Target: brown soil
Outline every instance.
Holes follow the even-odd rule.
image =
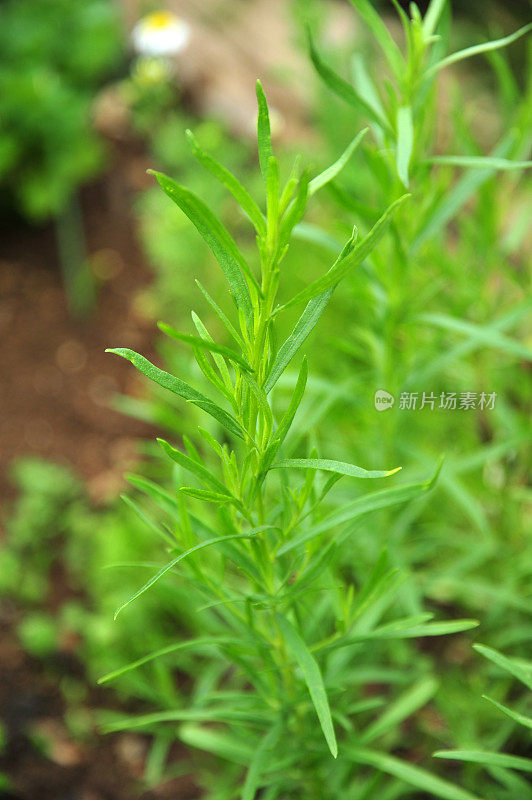
[[[141,157],[130,152],[114,158],[113,168],[106,177],[83,192],[82,201],[87,248],[99,285],[97,308],[92,316],[84,321],[75,319],[69,314],[59,267],[54,231],[51,226],[37,229],[19,226],[3,234],[0,261],[0,334],[3,340],[0,388],[0,499],[11,492],[7,472],[9,463],[18,456],[31,454],[70,464],[88,483],[92,496],[99,499],[116,493],[124,467],[134,459],[134,438],[151,434],[148,427],[109,409],[112,396],[118,392],[130,392],[135,384],[134,372],[128,364],[104,351],[107,346],[129,346],[149,355],[153,323],[142,318],[134,310],[135,295],[150,279],[137,242],[130,213],[133,180]]]
[[[15,223],[3,234],[0,261],[0,331],[3,340],[0,391],[0,499],[9,503],[15,491],[9,480],[9,466],[13,459],[31,454],[70,465],[85,480],[92,499],[99,502],[116,495],[121,486],[123,472],[136,460],[136,440],[154,433],[148,426],[113,411],[108,405],[117,392],[138,394],[142,389],[130,364],[104,352],[106,346],[129,346],[150,356],[154,325],[135,310],[135,296],[150,280],[135,234],[130,202],[146,166],[142,154],[129,145],[114,154],[112,170],[81,194],[88,254],[100,285],[96,312],[83,322],[69,315],[59,267],[53,227],[31,228]],[[142,793],[141,783],[149,740],[137,735],[100,736],[96,730],[95,709],[116,706],[112,693],[95,691],[84,678],[83,667],[75,657],[73,647],[44,662],[29,657],[18,644],[14,631],[20,616],[16,606],[6,599],[0,606],[0,800],[128,800],[132,798],[186,800],[197,796],[190,777],[175,778],[154,791]],[[87,691],[86,712],[91,719],[87,741],[71,734],[64,719],[65,703],[60,690],[61,682],[74,676]],[[58,592],[68,595],[67,578],[56,575]],[[12,788],[2,791],[1,776],[8,775]],[[183,753],[172,751],[172,763],[179,763]]]
[[[9,791],[0,792],[0,800],[126,800],[193,800],[199,796],[190,775],[185,774],[164,783],[152,791],[143,791],[141,783],[149,741],[141,735],[125,734],[102,736],[96,732],[94,716],[98,708],[107,708],[114,703],[112,695],[91,689],[83,709],[89,720],[88,730],[81,736],[73,736],[65,720],[65,702],[59,688],[64,678],[83,680],[83,669],[73,656],[63,653],[46,662],[36,661],[24,653],[10,630],[13,622],[8,608],[4,606],[0,618],[0,660],[1,664],[0,703],[6,741],[0,757],[0,774],[7,774],[11,784]],[[177,765],[185,758],[182,751],[172,751],[172,764]]]

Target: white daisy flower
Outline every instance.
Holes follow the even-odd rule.
[[[190,28],[184,21],[169,11],[156,11],[141,18],[134,27],[131,37],[134,48],[141,55],[150,57],[167,57],[175,55],[186,47],[190,37]]]

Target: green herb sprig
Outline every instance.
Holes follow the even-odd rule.
[[[160,330],[190,348],[216,400],[125,347],[109,350],[127,359],[149,379],[202,410],[213,420],[210,431],[199,427],[197,444],[184,437],[184,451],[161,439],[162,452],[176,465],[181,484],[176,497],[147,482],[138,484],[166,516],[165,528],[176,543],[168,548],[169,560],[137,591],[118,608],[115,617],[162,578],[177,574],[189,586],[191,601],[198,600],[197,638],[170,644],[100,679],[103,683],[166,656],[208,652],[213,671],[208,688],[185,705],[113,722],[108,730],[179,723],[178,736],[184,742],[235,763],[235,787],[239,785],[242,766],[248,770],[239,796],[251,800],[260,787],[268,786],[268,797],[295,796],[322,797],[331,769],[325,757],[326,750],[343,764],[333,781],[349,781],[361,759],[372,758],[372,750],[352,748],[354,743],[365,746],[425,702],[437,685],[420,675],[421,684],[399,699],[392,715],[389,710],[368,723],[367,712],[377,705],[359,695],[356,663],[345,655],[371,645],[375,654],[390,642],[468,630],[477,624],[473,620],[431,621],[431,614],[386,618],[400,581],[383,551],[364,585],[358,587],[331,567],[356,520],[374,510],[401,503],[430,491],[438,473],[423,483],[382,488],[371,494],[361,495],[330,512],[326,497],[342,477],[385,480],[399,468],[372,470],[321,456],[313,449],[304,457],[293,457],[287,442],[309,378],[306,359],[302,358],[287,409],[278,413],[272,391],[322,316],[338,283],[373,251],[408,195],[397,197],[360,241],[355,230],[327,272],[283,303],[277,301],[292,232],[303,216],[309,196],[338,173],[346,157],[311,181],[308,170],[292,172],[284,187],[272,148],[268,107],[262,87],[258,82],[258,150],[266,197],[265,214],[237,178],[203,151],[190,133],[193,155],[231,192],[256,231],[257,265],[249,264],[226,228],[200,198],[164,174],[153,173],[164,191],[190,219],[220,264],[234,305],[234,322],[201,286],[204,296],[233,344],[217,344],[199,317],[192,313],[196,334],[182,333],[163,323]],[[278,320],[286,310],[298,304],[306,305],[288,337],[278,346]],[[441,780],[447,798],[472,798]],[[417,769],[419,786],[434,779]],[[358,135],[349,149],[351,153],[362,137]],[[341,738],[351,742],[342,752]],[[224,797],[236,796],[234,786]]]

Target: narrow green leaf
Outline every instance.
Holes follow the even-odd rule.
[[[356,92],[352,85],[339,75],[322,60],[315,46],[309,28],[308,33],[309,51],[312,62],[316,70],[326,85],[339,97],[355,108],[380,127],[391,133],[391,128],[386,118],[377,113],[377,111]]]
[[[482,764],[488,767],[497,767],[515,769],[528,772],[532,772],[532,759],[502,753],[485,751],[452,750],[435,752],[433,757],[449,759]]]
[[[277,160],[272,154],[268,161],[266,183],[267,214],[268,228],[272,229],[279,217],[279,165]]]
[[[283,600],[289,602],[304,593],[307,587],[317,578],[322,578],[326,573],[327,568],[336,552],[336,544],[332,540],[326,547],[318,549],[316,553],[302,573],[298,572],[296,578],[282,596]]]
[[[494,779],[503,787],[502,796],[505,800],[516,800],[517,797],[520,800],[532,800],[532,782],[529,776],[515,771],[503,768],[492,767],[488,769]]]
[[[429,39],[435,31],[447,0],[430,0],[430,2],[423,21],[423,29],[425,40]]]
[[[230,379],[227,386],[225,382],[216,372],[206,355],[204,349],[193,346],[193,351],[196,362],[203,373],[209,381],[226,399],[232,407],[235,412],[238,412],[238,406]],[[212,354],[216,361],[223,358],[217,354]],[[225,364],[225,368],[228,375],[227,367]]]
[[[204,541],[183,552],[159,570],[159,572],[154,576],[117,609],[114,615],[114,619],[116,620],[121,611],[154,585],[157,581],[173,568],[181,561],[191,554],[207,547],[226,541],[237,539],[248,539],[253,537],[253,531],[246,534],[237,534],[219,537]]]
[[[377,470],[368,470],[348,463],[325,459],[313,459],[284,459],[272,465],[271,469],[284,469],[288,468],[305,469],[317,469],[336,473],[342,475],[360,478],[382,478],[391,476],[399,471],[401,467],[383,471]]]
[[[252,759],[255,751],[249,742],[249,737],[245,743],[241,738],[237,739],[226,732],[222,732],[196,725],[189,724],[182,726],[179,730],[179,739],[188,746],[207,752],[245,767],[247,767]]]
[[[261,578],[260,574],[255,563],[247,551],[230,541],[225,541],[219,544],[219,549],[222,554],[233,562],[256,582],[260,582]],[[218,532],[204,521],[192,513],[189,513],[190,518],[193,522],[195,531],[200,537],[209,536],[209,538],[214,538]]]
[[[369,128],[365,128],[357,134],[337,161],[317,176],[310,181],[308,191],[309,196],[313,195],[325,185],[335,178],[344,168],[367,132]]]
[[[279,233],[279,238],[281,245],[285,245],[289,240],[292,230],[301,220],[305,212],[307,204],[310,173],[310,168],[304,170],[297,185],[297,192],[293,201],[289,206],[281,222]]]
[[[514,161],[509,159],[484,156],[477,157],[473,156],[447,155],[441,155],[425,159],[423,163],[451,165],[459,167],[479,169],[508,170],[517,170],[526,169],[532,167],[532,161]]]
[[[327,306],[334,289],[332,288],[310,301],[295,326],[292,332],[279,349],[264,386],[265,392],[269,393],[316,325]]]
[[[157,441],[166,454],[176,463],[185,469],[198,477],[200,481],[210,486],[216,491],[228,496],[232,496],[227,487],[202,464],[195,460],[189,457],[179,450],[173,447],[165,440],[158,438]]]
[[[303,358],[295,388],[288,407],[280,421],[274,436],[270,444],[262,456],[258,471],[260,475],[264,475],[269,469],[272,462],[280,448],[291,426],[304,394],[308,374],[307,359]]]
[[[379,118],[385,118],[385,111],[376,87],[368,72],[364,58],[359,52],[356,52],[351,59],[351,68],[353,83],[355,89],[366,103],[373,109]],[[382,140],[380,126],[376,128],[379,140]]]
[[[128,360],[141,372],[147,377],[159,385],[204,410],[222,424],[226,429],[239,438],[244,438],[241,427],[235,418],[222,409],[208,398],[183,381],[169,373],[158,368],[141,355],[127,348],[107,348],[106,352],[114,353]]]
[[[366,611],[378,598],[382,597],[384,593],[390,589],[394,582],[397,582],[398,570],[389,568],[389,560],[387,551],[385,548],[381,553],[370,574],[358,594],[351,610],[350,618],[352,623]]]
[[[242,376],[245,382],[249,387],[253,395],[258,403],[268,427],[268,436],[273,427],[273,414],[270,406],[268,402],[266,394],[263,388],[259,386],[252,376],[247,373],[243,373]]]
[[[393,639],[398,638],[416,638],[429,637],[453,634],[470,630],[478,626],[478,621],[471,619],[459,619],[461,620],[438,621],[430,622],[403,628],[401,620],[399,624],[391,623],[381,626],[370,633],[377,635],[375,638],[389,638]]]
[[[265,236],[266,232],[266,224],[262,213],[257,203],[242,184],[230,171],[211,156],[201,149],[191,130],[187,130],[186,134],[194,155],[201,164],[228,189],[242,209],[246,214],[254,225],[257,232],[260,236]]]
[[[215,313],[221,321],[225,328],[244,351],[245,349],[245,345],[241,335],[236,330],[230,321],[220,307],[216,303],[199,281],[196,279],[196,284]]]
[[[466,48],[466,49],[453,53],[430,67],[425,73],[425,78],[431,78],[442,69],[452,64],[467,58],[504,47],[510,44],[532,30],[532,22],[519,29],[512,34],[502,38]]]
[[[232,381],[225,358],[212,350],[211,354],[221,376],[224,385],[230,398],[230,402],[236,404],[236,400],[234,397],[234,389]],[[191,315],[192,319],[200,338],[205,342],[213,344],[214,340],[197,314],[191,310]],[[196,359],[197,359],[197,348],[193,347]]]
[[[402,55],[397,45],[390,34],[379,14],[368,0],[350,0],[351,4],[355,7],[364,20],[374,36],[382,50],[396,78],[399,79],[403,77],[405,68],[405,63]]]
[[[345,757],[355,762],[367,765],[391,775],[420,790],[443,800],[482,800],[479,797],[410,763],[381,752],[359,748],[346,746],[343,752]]]
[[[307,358],[303,357],[295,388],[288,407],[281,419],[275,433],[275,440],[281,445],[285,438],[290,428],[305,391],[308,374]]]
[[[198,432],[211,448],[215,452],[219,458],[223,460],[224,456],[221,444],[206,430],[199,426],[198,427]]]
[[[171,326],[162,322],[158,322],[158,326],[161,331],[171,338],[180,341],[210,352],[219,354],[232,361],[238,364],[247,371],[254,371],[247,361],[232,349],[206,339],[182,333],[178,331]]]
[[[266,718],[265,714],[256,710],[250,711],[245,711],[224,706],[211,706],[198,708],[178,709],[133,716],[128,716],[102,726],[105,733],[110,733],[167,722],[182,722],[186,721],[201,722],[245,722],[252,723]]]
[[[98,679],[97,684],[103,684],[115,679],[126,673],[131,671],[145,664],[172,653],[184,650],[195,649],[200,649],[204,647],[219,646],[226,644],[239,644],[241,640],[236,638],[222,637],[203,637],[172,644],[154,651],[107,674]]]
[[[288,207],[293,198],[294,193],[297,187],[299,180],[299,167],[301,159],[298,154],[294,160],[294,161],[290,175],[281,194],[279,202],[279,215],[282,216]]]
[[[426,241],[432,239],[458,212],[484,182],[496,173],[494,169],[486,167],[482,169],[470,169],[463,174],[454,187],[437,202],[422,219],[417,235],[410,248],[411,254],[415,254]],[[505,157],[515,140],[514,132],[510,131],[494,148],[490,157]]]
[[[346,635],[334,640],[315,645],[312,651],[321,651],[336,650],[365,642],[410,639],[447,635],[458,633],[478,627],[478,621],[469,619],[429,622],[431,614],[425,613],[407,617],[380,626],[371,630]]]
[[[328,699],[319,666],[303,640],[286,617],[280,614],[275,614],[280,629],[285,639],[288,651],[293,659],[297,662],[301,669],[328,746],[334,758],[337,758],[338,750]]]
[[[326,308],[335,287],[331,287],[316,297],[310,300],[291,333],[280,347],[265,383],[264,387],[266,394],[270,391],[316,325]],[[356,235],[355,231],[342,250],[333,267],[353,251]]]
[[[432,488],[440,471],[441,464],[432,478],[428,481],[391,488],[368,494],[358,498],[344,505],[311,527],[280,547],[278,553],[281,555],[299,546],[313,538],[335,527],[349,523],[360,517],[377,510],[414,499]]]
[[[335,286],[355,267],[364,261],[367,256],[373,251],[384,234],[394,215],[398,209],[410,195],[406,194],[392,203],[365,237],[343,257],[339,258],[326,274],[311,283],[283,306],[279,308],[277,312],[288,308],[300,302],[307,302],[318,295]]]
[[[140,568],[154,570],[152,569],[156,569],[160,566],[157,562],[135,561],[119,561],[106,564],[101,568],[105,570],[120,569],[124,568],[129,569],[133,568],[135,569]],[[175,550],[175,547],[171,549]]]
[[[186,486],[181,486],[179,492],[193,498],[217,504],[225,504],[229,503],[239,505],[238,499],[231,495],[228,495],[227,492],[218,492]]]
[[[262,173],[265,181],[267,177],[269,161],[272,156],[271,133],[268,106],[266,98],[261,82],[257,80],[256,87],[256,91],[258,106],[257,129],[257,135],[259,160]]]
[[[532,349],[527,347],[495,330],[489,325],[484,326],[441,314],[420,314],[413,318],[417,321],[466,335],[486,345],[525,360],[532,360]]]
[[[157,505],[169,513],[175,515],[179,509],[177,500],[171,493],[163,489],[156,483],[144,477],[128,473],[125,477],[128,482],[135,488],[142,492],[152,499]]]
[[[220,265],[228,282],[232,296],[237,307],[242,308],[247,317],[251,312],[252,305],[248,287],[244,278],[244,274],[251,278],[257,289],[258,285],[236,244],[224,226],[210,210],[202,200],[189,190],[164,174],[149,170],[156,178],[164,192],[175,202],[192,222],[210,249]]]
[[[301,222],[294,228],[293,236],[303,241],[318,245],[326,250],[335,254],[341,249],[342,245],[339,239],[329,234],[318,226],[311,223]]]
[[[190,458],[195,460],[196,463],[202,464],[203,461],[194,443],[190,439],[190,438],[183,433],[183,443],[185,447],[187,453]]]
[[[176,543],[174,539],[160,526],[139,508],[139,507],[131,498],[123,494],[120,496],[122,500],[145,524],[168,544],[173,547],[174,547]]]
[[[431,360],[431,363],[417,370],[411,371],[404,389],[421,385],[431,377],[440,373],[447,364],[457,361],[478,349],[482,342],[471,338],[453,347],[446,349],[444,354]],[[495,319],[487,325],[482,325],[482,331],[487,334],[488,330],[492,330],[498,333],[502,333],[509,328],[515,325],[521,318],[529,313],[532,306],[532,300],[514,308],[511,312]]]
[[[518,662],[505,656],[496,650],[481,644],[472,645],[475,650],[505,671],[509,673],[525,684],[528,688],[532,690],[532,664],[525,666]]]
[[[483,694],[483,698],[487,700],[504,714],[519,724],[532,729],[532,718],[521,713],[517,712],[487,696]]]
[[[382,715],[365,729],[362,734],[360,740],[363,744],[368,744],[402,722],[426,704],[436,692],[438,684],[434,678],[428,677],[420,681],[401,695],[386,708]]]
[[[407,54],[412,52],[412,47],[413,41],[411,20],[401,6],[398,0],[391,0],[392,3],[401,21],[407,45]],[[417,5],[414,3],[410,3],[410,11],[412,15],[412,21],[418,16],[419,12]]]
[[[281,723],[278,723],[268,731],[256,749],[249,767],[242,792],[241,800],[254,800],[260,785],[261,778],[266,768],[269,764],[271,760],[271,750],[278,741],[281,731]]]
[[[412,110],[410,106],[401,106],[397,112],[397,138],[396,161],[398,175],[404,185],[408,188],[409,182],[409,167],[413,149],[414,133],[412,114]]]

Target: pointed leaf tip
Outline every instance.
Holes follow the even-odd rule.
[[[399,466],[386,472],[386,476],[391,476],[402,470],[404,468],[401,466]]]
[[[285,641],[289,654],[297,663],[301,670],[326,741],[332,755],[335,759],[339,753],[327,694],[322,675],[318,664],[305,642],[289,620],[281,614],[277,613],[276,619]]]

